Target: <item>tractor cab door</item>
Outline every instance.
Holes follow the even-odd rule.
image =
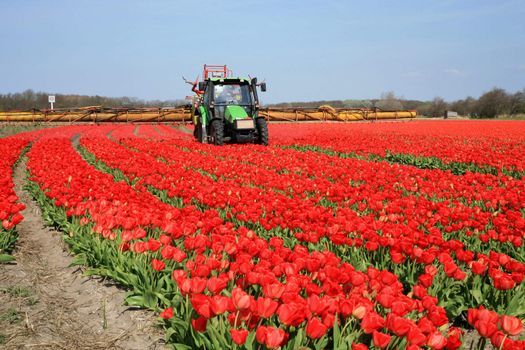
[[[214,87],[212,82],[211,81],[206,84],[206,88],[203,97],[203,101],[204,105],[208,107],[212,104],[213,100],[213,95]]]

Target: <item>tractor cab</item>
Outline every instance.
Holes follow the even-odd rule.
[[[261,87],[261,92],[266,90],[266,83],[257,84],[257,78],[232,77],[226,66],[212,66],[204,65],[204,80],[194,85],[193,89],[199,97],[191,110],[194,124],[194,136],[200,142],[221,145],[226,142],[237,143],[251,143],[268,144],[268,131],[266,120],[259,116],[259,103],[257,91],[257,87]]]

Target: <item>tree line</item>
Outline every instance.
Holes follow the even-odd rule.
[[[417,110],[419,115],[431,117],[443,117],[446,111],[455,111],[459,115],[474,118],[494,118],[498,116],[512,116],[525,114],[525,88],[514,93],[510,93],[500,88],[495,88],[483,94],[478,98],[469,97],[455,101],[449,102],[440,97],[436,97],[431,101],[408,100],[398,96],[393,91],[383,93],[379,99],[358,99],[313,101],[305,102],[290,102],[265,105],[265,107],[275,107],[284,108],[288,107],[317,108],[322,105],[329,105],[335,108],[378,108],[384,110]],[[144,100],[127,97],[111,97],[68,94],[56,94],[56,101],[53,107],[59,109],[93,106],[135,108],[152,107],[167,107],[184,105],[188,102],[184,100]],[[0,110],[20,110],[43,109],[49,108],[48,93],[42,92],[35,92],[29,89],[19,93],[0,94]]]
[[[148,100],[148,101],[130,97],[106,97],[97,95],[93,96],[70,94],[55,94],[56,100],[54,104],[54,109],[69,109],[90,106],[116,107],[131,108],[158,107],[164,107],[179,106],[185,104],[185,100]],[[6,111],[11,110],[49,109],[50,107],[48,100],[49,93],[43,92],[37,92],[29,89],[22,92],[14,93],[0,94],[0,110]]]
[[[446,111],[456,111],[458,115],[473,118],[494,118],[500,116],[513,116],[525,114],[525,89],[514,93],[510,93],[500,88],[493,88],[493,89],[481,95],[478,99],[471,97],[450,102],[445,101],[442,97],[436,97],[431,101],[408,100],[398,96],[393,91],[383,93],[379,99],[371,99],[357,100],[353,99],[343,100],[330,100],[303,102],[293,102],[273,104],[267,107],[293,108],[316,108],[322,105],[329,105],[335,108],[378,108],[384,110],[417,110],[419,115],[431,117],[443,117]]]

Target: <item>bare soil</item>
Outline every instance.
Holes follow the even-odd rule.
[[[6,349],[164,349],[162,329],[155,327],[156,319],[152,312],[129,309],[123,304],[125,291],[107,281],[85,277],[79,267],[70,267],[73,260],[60,237],[61,233],[44,227],[40,209],[24,188],[26,166],[23,160],[16,169],[14,179],[16,191],[20,199],[27,207],[22,213],[25,218],[17,227],[20,236],[15,253],[16,263],[0,265],[0,348]]]

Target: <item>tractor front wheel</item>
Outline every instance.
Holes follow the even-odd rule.
[[[210,143],[211,143],[215,145],[222,146],[224,143],[224,125],[222,121],[218,119],[214,119],[216,120],[212,120],[210,127],[210,139],[211,137]]]
[[[256,121],[257,139],[257,143],[266,146],[268,145],[268,140],[269,136],[267,123],[265,119],[263,118],[257,118]]]

